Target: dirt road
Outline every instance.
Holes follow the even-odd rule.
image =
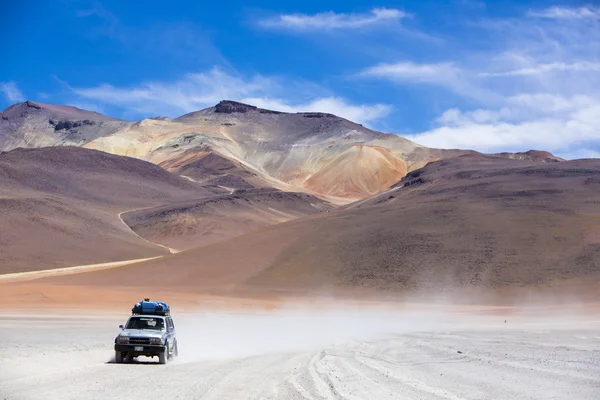
[[[554,325],[543,322],[508,321],[506,328],[502,316],[455,325],[426,318],[398,316],[388,313],[321,313],[292,311],[273,314],[206,313],[195,315],[174,315],[179,339],[180,357],[165,366],[157,365],[156,360],[140,359],[136,364],[113,364],[112,359],[112,342],[127,315],[115,318],[78,315],[50,316],[0,316],[0,399],[120,399],[143,398],[170,399],[559,399],[600,399],[600,322],[589,319]]]

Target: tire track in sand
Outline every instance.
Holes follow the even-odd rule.
[[[99,270],[110,269],[151,260],[164,257],[162,256],[151,257],[118,261],[112,262],[89,264],[60,268],[48,269],[15,273],[0,274],[0,284],[5,283],[19,282],[35,280],[48,277],[67,275],[90,272]],[[136,211],[151,207],[145,207],[136,209],[123,211],[117,215],[122,224],[137,237],[149,243],[166,249],[172,254],[178,253],[179,250],[150,241],[142,237],[132,230],[130,226],[126,224],[122,217],[123,213]]]
[[[0,277],[0,284],[7,283],[27,281],[56,276],[67,275],[82,273],[106,269],[110,269],[142,262],[163,257],[164,256],[155,256],[157,257],[143,258],[112,262],[92,264],[60,268],[15,273],[1,274]]]
[[[123,211],[118,214],[118,217],[124,226],[126,226],[129,231],[139,238],[147,242],[148,243],[161,247],[167,250],[172,254],[174,254],[180,252],[180,250],[172,248],[155,242],[153,242],[143,237],[138,234],[126,223],[125,222],[122,217],[122,214],[125,213],[133,212],[145,209],[153,208],[155,207],[143,207],[145,208],[140,208],[136,209]]]

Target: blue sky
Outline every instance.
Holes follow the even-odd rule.
[[[382,131],[396,133],[431,147],[470,148],[487,152],[545,149],[568,158],[600,157],[600,7],[589,2],[511,1],[478,1],[474,0],[381,2],[367,4],[353,1],[253,2],[231,0],[226,2],[103,1],[36,1],[5,3],[0,19],[4,39],[0,69],[0,108],[25,99],[57,104],[69,104],[129,120],[161,115],[172,117],[213,105],[222,99],[233,99],[284,111],[328,111]]]

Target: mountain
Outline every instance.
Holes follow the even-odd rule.
[[[10,107],[3,112],[0,127],[0,150],[9,150],[16,147],[35,147],[65,145],[75,145],[119,155],[130,156],[155,163],[172,172],[200,181],[215,180],[214,184],[233,188],[270,187],[293,192],[304,191],[338,203],[346,203],[371,196],[387,188],[410,172],[436,160],[473,153],[466,150],[451,150],[433,149],[421,146],[397,135],[380,133],[331,114],[311,112],[287,113],[268,110],[225,99],[213,107],[187,114],[175,119],[163,118],[151,118],[136,122],[126,122],[72,107],[49,105],[28,101]],[[498,156],[515,159],[560,160],[548,153],[530,152],[526,153],[503,153]]]
[[[331,114],[319,113],[285,113],[261,109],[250,105],[229,101],[223,101],[213,107],[188,114],[171,121],[141,121],[134,128],[92,141],[87,147],[120,154],[136,156],[159,164],[175,158],[181,159],[183,152],[190,158],[190,152],[204,153],[208,149],[220,157],[229,159],[276,187],[285,190],[305,190],[312,193],[341,198],[363,198],[378,192],[404,176],[406,172],[419,167],[436,158],[462,154],[461,152],[425,148],[396,135],[383,134]]]
[[[7,151],[19,147],[30,148],[68,145],[81,146],[96,138],[110,134],[130,124],[101,114],[69,106],[61,106],[45,104],[30,101],[26,101],[9,107],[0,113],[0,150]]]
[[[423,291],[441,293],[455,290],[558,287],[577,282],[570,290],[573,295],[596,290],[600,273],[600,160],[584,160],[544,163],[473,154],[434,162],[411,172],[387,191],[371,198],[327,212],[272,226],[253,233],[155,260],[113,270],[94,273],[88,277],[75,276],[59,278],[60,282],[74,284],[87,280],[99,285],[108,285],[138,277],[133,286],[148,287],[161,275],[161,287],[182,291],[250,290],[262,292],[328,293],[335,290],[366,291],[374,293],[402,293]],[[177,274],[166,274],[175,268]]]
[[[143,269],[152,272],[138,282],[149,284],[174,265],[178,272],[166,278],[165,284],[213,287],[227,283],[238,287],[297,288],[367,288],[394,292],[417,289],[474,286],[532,285],[594,273],[597,259],[594,200],[598,189],[596,161],[566,161],[542,151],[485,155],[469,150],[428,149],[396,135],[380,133],[327,113],[281,113],[231,101],[173,119],[157,117],[130,123],[72,107],[48,105],[28,101],[3,110],[0,134],[4,151],[20,144],[31,149],[19,148],[0,154],[0,250],[0,262],[5,273],[164,255],[163,259],[104,273],[107,281]],[[167,248],[184,251],[170,257]]]

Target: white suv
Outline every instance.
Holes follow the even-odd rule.
[[[130,317],[125,326],[119,326],[122,330],[115,340],[115,363],[131,362],[135,357],[139,356],[158,357],[160,364],[166,364],[167,360],[178,355],[176,335],[174,324],[170,315],[141,314]]]

